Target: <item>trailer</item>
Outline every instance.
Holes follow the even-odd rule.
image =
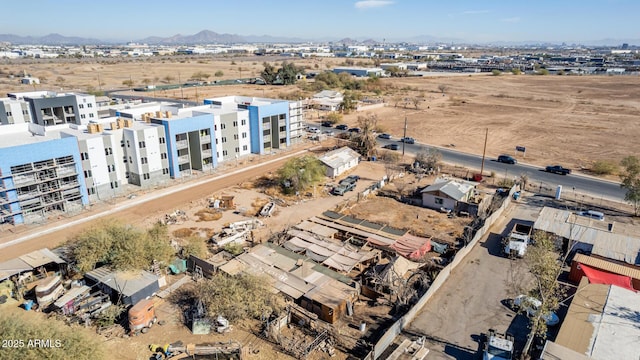
[[[508,236],[503,239],[504,249],[504,253],[506,256],[511,258],[518,257],[522,258],[525,255],[527,247],[531,239],[531,235],[533,230],[533,226],[520,223],[515,223],[514,226],[508,235]]]

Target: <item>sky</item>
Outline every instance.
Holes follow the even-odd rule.
[[[42,36],[53,33],[69,36],[89,37],[104,40],[136,41],[151,36],[192,35],[202,30],[241,35],[268,35],[282,37],[294,37],[312,40],[369,39],[380,41],[404,40],[423,35],[469,42],[518,42],[531,41],[567,43],[609,39],[640,39],[640,28],[637,24],[640,11],[640,0],[538,0],[534,2],[521,0],[438,0],[205,0],[110,0],[23,0],[3,2],[0,33],[24,36]]]

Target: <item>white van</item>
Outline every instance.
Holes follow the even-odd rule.
[[[604,215],[602,212],[591,210],[587,210],[589,211],[585,211],[578,213],[579,215],[602,221],[604,221]]]

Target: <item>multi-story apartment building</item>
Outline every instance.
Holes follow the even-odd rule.
[[[88,201],[81,162],[81,158],[76,139],[71,137],[60,138],[58,133],[45,136],[35,136],[29,133],[27,123],[6,126],[0,138],[0,221],[16,224],[43,221],[50,215],[80,210]]]
[[[249,111],[249,120],[251,145],[250,149],[251,153],[260,154],[266,154],[271,152],[276,149],[286,148],[290,145],[289,102],[285,100],[281,100],[235,96],[229,96],[220,98],[206,99],[204,104],[209,104],[223,108],[229,108],[234,106],[239,109],[245,109]]]
[[[168,171],[171,177],[176,178],[192,174],[192,170],[206,171],[211,170],[216,166],[217,160],[213,153],[215,148],[214,142],[214,125],[212,116],[208,114],[186,113],[174,117],[171,112],[167,111],[163,113],[159,111],[155,117],[150,117],[150,123],[155,124],[162,125],[163,132],[161,142],[166,146],[169,153],[168,160]]]
[[[169,152],[167,144],[168,140],[164,127],[144,122],[128,120],[123,130],[123,146],[124,150],[123,161],[125,163],[126,173],[129,183],[144,187],[152,186],[170,180],[170,167]]]
[[[290,131],[289,129],[291,143],[296,144],[302,142],[304,139],[305,132],[304,129],[304,104],[302,100],[296,101],[289,101],[289,117]]]
[[[66,124],[86,125],[90,121],[98,119],[97,108],[95,101],[95,96],[91,95],[67,93],[58,94],[54,92],[44,91],[34,91],[36,92],[12,93],[8,94],[9,98],[26,101],[29,105],[33,123],[44,126],[50,126]]]
[[[31,114],[29,105],[26,101],[8,98],[2,98],[0,101],[0,125],[18,124],[21,123],[31,122]]]
[[[207,105],[177,110],[180,117],[192,117],[198,115],[207,115],[211,117],[214,125],[215,150],[217,163],[236,159],[251,154],[250,129],[249,112],[245,109],[238,109],[234,102],[234,105],[225,104],[225,106]]]

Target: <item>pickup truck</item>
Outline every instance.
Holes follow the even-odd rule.
[[[355,187],[356,183],[342,183],[332,189],[331,193],[334,195],[338,195],[343,196],[345,192],[352,191]]]
[[[514,337],[510,334],[499,333],[492,329],[491,328],[486,336],[483,348],[483,360],[512,360],[514,356]]]
[[[533,226],[520,223],[516,223],[513,228],[503,242],[504,246],[504,254],[509,257],[524,257],[528,244],[529,244],[533,228],[531,227]]]
[[[559,165],[553,165],[551,166],[546,166],[545,171],[548,172],[563,175],[567,175],[571,173],[571,170]]]

